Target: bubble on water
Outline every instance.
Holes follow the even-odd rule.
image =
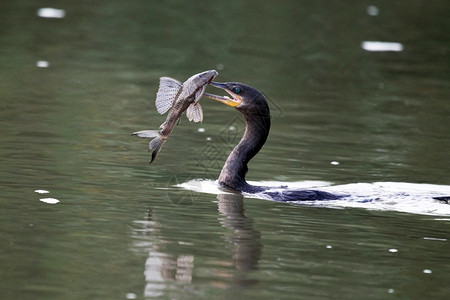
[[[38,189],[33,192],[35,192],[41,194],[45,194],[49,193],[49,191],[41,189]]]
[[[392,42],[372,41],[362,41],[361,46],[364,50],[374,52],[383,52],[388,51],[399,52],[403,51],[403,44],[396,42]]]
[[[371,5],[367,7],[367,14],[372,15],[370,16],[375,16],[379,15],[379,11],[378,7],[374,6],[375,5]]]
[[[65,10],[61,9],[49,8],[41,8],[37,11],[37,15],[40,17],[45,18],[64,18],[66,13]]]
[[[445,238],[441,238],[427,237],[423,237],[424,240],[440,241],[447,241],[447,239]]]
[[[40,60],[36,62],[36,66],[40,68],[47,68],[49,67],[49,63],[48,61]]]
[[[56,204],[60,202],[58,199],[52,198],[44,198],[40,199],[40,201],[48,204]]]

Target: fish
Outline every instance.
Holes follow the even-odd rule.
[[[175,79],[168,77],[161,77],[155,103],[156,109],[160,114],[164,114],[170,109],[166,119],[161,125],[158,130],[143,130],[132,133],[133,136],[137,136],[143,138],[153,138],[149,143],[148,149],[152,152],[150,164],[153,162],[161,150],[163,145],[171,134],[176,125],[178,125],[183,112],[186,111],[186,115],[189,121],[202,122],[203,118],[203,110],[198,102],[205,92],[206,87],[219,73],[215,70],[210,70],[195,74],[182,83]]]

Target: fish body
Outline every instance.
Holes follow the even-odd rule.
[[[182,83],[175,79],[168,77],[160,77],[160,84],[155,103],[157,111],[162,114],[170,110],[164,123],[160,126],[160,130],[146,130],[135,132],[132,134],[142,138],[153,138],[149,144],[149,151],[153,151],[150,163],[153,162],[160,151],[164,143],[178,124],[182,114],[185,110],[189,121],[200,122],[203,120],[203,110],[198,102],[205,92],[206,86],[209,83],[219,74],[214,70],[209,70],[192,76]]]

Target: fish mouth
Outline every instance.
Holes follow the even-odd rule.
[[[218,88],[225,90],[232,98],[231,98],[227,96],[221,96],[213,94],[208,93],[204,93],[204,97],[205,96],[211,99],[219,101],[227,105],[232,107],[236,107],[240,105],[242,102],[242,97],[236,94],[229,89],[227,84],[226,83],[222,83],[211,81],[210,84],[215,87]]]
[[[205,85],[210,84],[215,77],[218,76],[218,72],[215,70],[210,70],[202,73],[197,74],[192,76],[191,78],[197,76],[198,76],[203,85]]]
[[[207,84],[211,84],[213,79],[217,76],[218,76],[218,72],[215,70],[210,70],[209,72],[210,78],[207,82]]]

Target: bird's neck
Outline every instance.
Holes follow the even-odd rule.
[[[239,143],[233,150],[227,159],[219,177],[219,184],[225,187],[242,192],[252,192],[258,189],[257,188],[248,184],[245,180],[245,176],[248,170],[247,164],[260,150],[265,143],[270,129],[270,115],[267,109],[268,112],[256,114],[244,115],[246,122],[246,126],[244,134]]]

